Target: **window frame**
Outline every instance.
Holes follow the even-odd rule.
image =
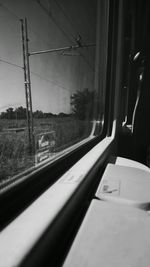
[[[47,248],[52,248],[52,251],[57,248],[57,242],[60,241],[60,236],[64,235],[64,228],[66,229],[72,221],[73,216],[77,209],[80,209],[84,199],[88,201],[89,192],[94,180],[99,180],[104,169],[108,161],[109,156],[113,153],[116,146],[116,131],[118,127],[117,114],[119,106],[119,101],[121,77],[121,72],[120,68],[122,60],[118,56],[121,52],[121,48],[122,36],[121,32],[122,28],[122,20],[123,0],[119,1],[119,13],[117,36],[117,51],[116,56],[118,60],[114,63],[116,69],[115,74],[114,96],[113,100],[106,98],[106,106],[109,113],[113,108],[113,115],[106,117],[106,121],[101,135],[92,138],[61,157],[52,163],[42,167],[41,169],[24,177],[24,181],[12,184],[7,187],[0,196],[2,202],[3,210],[1,210],[2,214],[7,215],[2,223],[2,239],[1,239],[3,251],[1,249],[3,263],[10,267],[18,262],[19,265],[27,255],[31,256],[30,252],[32,253],[32,257],[27,257],[27,261],[23,261],[23,266],[36,266],[37,261],[46,252]],[[35,233],[34,240],[29,238],[25,244],[23,238],[22,240],[18,233],[19,229],[23,230],[27,225],[26,223],[33,220],[34,221],[32,226],[38,222],[34,220],[33,208],[41,201],[47,192],[53,195],[57,209],[53,204],[52,199],[46,199],[46,205],[48,209],[45,210],[47,216],[49,216],[49,210],[54,210],[50,221],[49,217],[47,223],[43,225],[40,232]],[[62,202],[63,195],[66,191],[65,185],[72,179],[73,183],[69,183],[72,189],[68,191],[63,203]],[[7,242],[12,239],[12,236],[18,237],[21,243],[17,243],[17,238],[13,239],[17,245],[7,247]],[[38,204],[34,212],[38,214],[43,210],[43,203],[40,210]],[[109,134],[107,133],[109,122],[113,125],[112,126]],[[60,186],[60,182],[63,187],[63,191],[55,190]],[[25,220],[20,219],[27,215],[31,215]],[[17,223],[22,220],[22,229]],[[110,92],[110,87],[107,85],[106,92]],[[40,241],[44,241],[41,249],[40,245]],[[32,246],[36,245],[35,250],[32,250]],[[28,200],[25,198],[28,194]],[[56,179],[60,178],[56,183]],[[50,184],[54,184],[50,188]],[[12,204],[12,196],[14,201]],[[42,235],[46,233],[45,237]],[[61,191],[61,197],[59,194]]]
[[[12,216],[10,211],[14,209],[15,204],[12,203],[11,199],[13,196],[15,203],[26,194],[28,195],[28,200],[30,195],[28,191],[28,187],[33,189],[33,199],[35,199],[46,187],[51,185],[67,170],[93,147],[107,136],[108,122],[108,117],[105,110],[104,118],[104,124],[101,132],[100,127],[99,120],[97,120],[95,124],[93,122],[93,128],[89,137],[82,141],[60,152],[56,158],[51,161],[47,161],[38,168],[33,167],[16,176],[12,177],[11,181],[7,181],[2,185],[0,185],[0,199],[2,204],[1,207],[5,215],[9,209],[9,216],[7,215],[5,216],[10,218]],[[102,62],[101,70],[106,71],[108,62],[107,56],[109,47],[103,49],[104,43],[108,43],[109,26],[109,0],[106,1],[100,4],[98,0],[98,14],[97,16],[101,15],[101,21],[98,20],[98,23],[103,21],[105,26],[106,27],[97,27],[97,44],[96,42],[97,51],[102,50],[98,57],[98,61],[96,63],[96,68],[98,68],[101,60]],[[100,80],[97,74],[95,80],[95,85],[98,91],[100,87],[101,89],[103,96],[106,101],[105,105],[105,109],[110,105],[110,99],[108,100],[106,98],[110,89],[106,87],[107,73],[105,73],[105,77]],[[41,189],[37,189],[38,185],[34,186],[34,180],[37,184],[41,185]],[[27,203],[23,199],[23,206],[26,206],[31,200]],[[105,11],[105,15],[104,17],[101,11],[102,7]],[[104,34],[102,40],[100,37],[105,31],[106,29],[106,33]],[[49,176],[50,175],[53,177],[50,182]],[[20,203],[18,210],[22,210]],[[54,170],[56,167],[57,171]],[[44,175],[44,179],[42,178]]]

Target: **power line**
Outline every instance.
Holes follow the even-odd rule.
[[[32,71],[31,72],[31,73],[43,80],[56,85],[61,88],[68,91],[70,90],[68,89],[54,81],[47,79],[46,79],[42,76],[39,74]],[[20,69],[23,70],[23,66],[19,65],[16,64],[1,58],[0,57],[0,62],[2,62],[9,65]],[[21,19],[12,11],[1,3],[0,2],[0,7],[4,8],[6,11],[15,17],[16,20],[17,18],[17,21]],[[35,33],[39,36],[35,31],[34,34]],[[31,31],[33,32],[33,30]],[[31,30],[31,27],[30,28]]]
[[[41,8],[41,9],[45,10],[44,11],[48,16],[48,17],[52,18],[51,19],[57,27],[64,35],[65,37],[66,35],[66,37],[70,42],[70,38],[68,38],[68,35],[64,30],[58,23],[56,20],[48,11],[44,6],[43,3],[42,5],[40,0],[36,0],[39,5]]]
[[[11,10],[7,7],[1,3],[0,2],[0,7],[4,8],[4,9],[8,11],[6,12],[8,12],[15,17],[16,17],[17,20],[21,19]]]
[[[60,5],[62,4],[58,3],[59,2],[55,0],[55,2],[57,6],[61,11],[70,24],[76,33],[78,37],[79,33],[76,29],[70,18],[66,13],[64,10],[64,8]],[[74,38],[75,40],[75,37]]]
[[[17,68],[23,69],[23,67],[14,63],[7,61],[1,58],[0,57],[0,62],[2,62],[9,65],[13,66]]]
[[[20,17],[15,13],[3,4],[1,3],[0,2],[0,7],[1,7],[7,11],[9,13],[18,21],[19,20],[20,22]],[[32,33],[33,33],[38,37],[40,37],[40,41],[41,40],[49,46],[50,44],[44,40],[43,41],[43,37],[41,37],[41,35],[34,30],[33,29],[30,23],[28,23],[29,28]]]
[[[47,79],[46,79],[39,74],[32,71],[30,72],[35,75],[41,79],[56,85],[61,88],[68,91],[70,90],[65,87],[61,85],[54,81]],[[1,3],[0,2],[0,7],[3,7],[6,11],[7,9],[7,12],[14,16],[17,20],[20,20],[19,16],[17,15],[11,10],[7,7],[5,6]],[[8,61],[1,58],[0,57],[0,61],[4,63],[18,68],[23,69],[23,67],[14,63]],[[53,21],[60,30],[65,34],[66,38],[70,41],[70,39],[65,31],[61,28],[53,17],[51,17]],[[39,34],[32,30],[31,26],[30,25],[29,23],[30,28],[33,33],[35,33],[39,38]],[[84,58],[85,62],[86,60],[82,54],[81,52],[80,55]],[[46,9],[44,10],[47,12],[49,12]],[[90,64],[87,61],[88,65]],[[41,1],[37,1],[38,3]],[[41,7],[41,2],[40,5]],[[47,44],[49,45],[48,42]],[[49,13],[48,14],[49,16]]]
[[[71,19],[65,11],[63,6],[59,3],[57,2],[59,1],[55,0],[55,2],[57,6],[60,10],[64,16],[68,21],[72,27],[74,31],[76,34],[76,36],[80,36],[80,33],[75,26]],[[76,37],[73,37],[75,41],[76,41]],[[82,42],[84,45],[86,44],[82,41]]]
[[[39,74],[35,72],[31,71],[32,74],[38,77],[43,80],[55,85],[56,85],[61,88],[69,92],[70,92],[70,90],[64,86],[59,84],[55,81],[48,79],[45,78]]]
[[[68,40],[72,42],[71,38],[70,38],[66,32],[58,23],[55,18],[51,15],[50,14],[46,8],[42,5],[40,0],[36,0],[36,1],[40,6],[52,20],[57,27],[64,35],[67,39]],[[20,17],[15,13],[7,7],[1,3],[0,2],[0,7],[2,7],[6,10],[18,20],[20,20]],[[94,68],[93,67],[81,52],[79,52],[80,55],[90,68],[95,72]],[[44,41],[43,38],[41,38],[40,34],[33,30],[29,22],[29,27],[32,33],[36,34],[41,39],[48,45],[50,45],[50,44]],[[65,14],[65,13],[61,7],[62,13],[63,11],[64,16],[66,16],[66,18],[70,21],[69,17]],[[75,38],[72,34],[72,36],[75,41]]]
[[[73,23],[68,15],[64,10],[64,9],[60,3],[59,4],[57,0],[55,0],[55,2],[57,6],[68,21],[72,27],[75,33],[76,32],[78,37],[79,35],[80,37],[80,35]],[[94,69],[85,57],[81,52],[79,52],[80,54],[88,65],[92,68],[93,71],[96,71]],[[73,36],[73,38],[76,42],[76,37]],[[84,45],[85,45],[84,41],[83,44]],[[88,47],[87,48],[88,50]]]
[[[71,37],[70,39],[70,35],[69,37],[67,32],[66,34],[66,32],[58,23],[54,17],[50,14],[46,8],[42,5],[40,0],[36,0],[39,5],[48,16],[48,17],[52,18],[51,19],[57,27],[64,35],[67,39],[68,40],[72,42]],[[94,73],[95,71],[95,69],[93,67],[88,61],[85,57],[80,51],[79,53],[84,60],[87,64],[92,70]],[[74,37],[73,35],[73,39],[75,39]]]
[[[66,86],[61,85],[55,81],[53,80],[47,79],[42,76],[39,74],[35,72],[31,71],[32,74],[38,77],[43,80],[48,82],[52,84],[54,84],[63,89],[70,92],[70,90],[65,87]],[[23,67],[14,63],[7,61],[1,58],[0,57],[0,62],[3,62],[4,63],[20,69],[23,70]]]
[[[61,88],[70,92],[70,90],[66,88],[66,87],[61,85],[55,81],[54,80],[50,80],[45,78],[39,74],[35,72],[31,71],[32,74],[38,77],[43,80],[56,85]],[[3,62],[4,63],[20,69],[23,70],[23,67],[14,63],[7,61],[1,58],[0,57],[0,62]]]

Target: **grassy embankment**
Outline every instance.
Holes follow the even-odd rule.
[[[26,129],[23,131],[17,132],[12,129],[17,128],[26,128],[26,124],[25,120],[18,120],[17,122],[14,120],[4,120],[0,120],[0,182],[11,177],[35,165],[35,158],[33,154],[32,157],[29,153],[28,144],[27,133]],[[66,147],[88,136],[90,129],[90,122],[80,121],[73,118],[56,118],[54,119],[34,119],[34,134],[35,136],[40,133],[52,131],[56,132],[55,133],[55,139],[56,143],[54,149],[57,152]]]

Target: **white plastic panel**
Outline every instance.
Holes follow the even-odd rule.
[[[141,169],[125,166],[121,166],[112,164],[108,164],[96,193],[96,197],[97,197],[104,200],[115,201],[119,203],[124,203],[137,206],[145,209],[149,208],[150,198],[150,172]]]
[[[150,255],[149,251],[150,245],[150,217],[148,213],[142,210],[127,206],[117,205],[113,203],[104,201],[94,200],[91,205],[82,224],[73,244],[64,264],[63,267],[96,267],[100,266],[105,267],[136,267],[138,266],[143,267],[150,266]]]
[[[117,157],[115,164],[118,165],[132,167],[137,168],[150,172],[150,168],[143,164],[136,161],[121,157]]]

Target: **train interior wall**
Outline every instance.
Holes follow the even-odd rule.
[[[150,125],[149,121],[150,107],[150,40],[149,36],[150,26],[150,19],[149,15],[150,9],[150,2],[148,1],[135,0],[135,1],[126,2],[126,6],[124,16],[123,52],[124,56],[122,70],[123,74],[122,87],[121,105],[122,113],[122,123],[118,141],[118,155],[138,161],[145,164],[149,166],[150,164],[149,159],[150,137]],[[132,125],[132,130],[127,126]]]

